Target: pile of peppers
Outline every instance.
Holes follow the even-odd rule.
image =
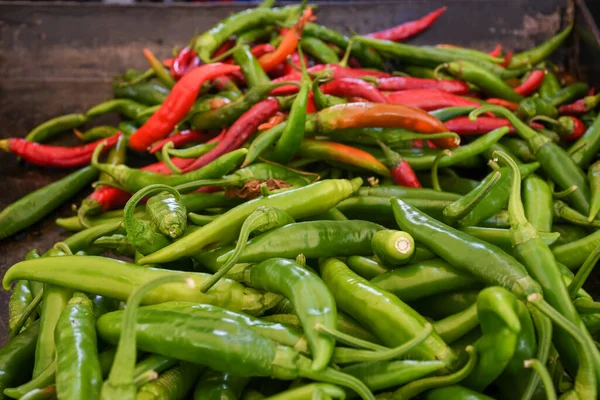
[[[65,239],[42,252],[32,249],[3,276],[3,288],[12,292],[9,304],[9,342],[0,349],[0,399],[216,399],[245,400],[385,399],[468,400],[515,399],[597,399],[600,376],[600,305],[583,287],[600,257],[600,121],[597,111],[600,95],[553,64],[548,57],[569,39],[572,25],[533,49],[514,53],[499,45],[489,52],[450,45],[416,46],[405,42],[444,17],[446,7],[382,32],[349,36],[319,24],[314,8],[303,4],[276,8],[267,0],[257,7],[231,15],[162,61],[146,48],[143,53],[150,66],[147,71],[129,70],[113,82],[114,98],[81,113],[59,116],[38,126],[25,137],[0,140],[0,148],[38,167],[81,168],[15,202],[0,212],[0,239],[7,238],[38,222],[91,184],[93,189],[69,217],[56,219]],[[83,146],[59,147],[48,142],[71,129]],[[122,116],[118,126],[89,126],[95,118],[112,112]],[[148,163],[142,168],[127,166],[127,156],[135,153]]]

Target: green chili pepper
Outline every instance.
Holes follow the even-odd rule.
[[[544,78],[538,90],[539,94],[543,99],[548,100],[552,98],[561,88],[561,85],[557,77],[553,72],[548,69],[546,69]]]
[[[159,375],[157,379],[151,381],[140,387],[136,396],[136,400],[157,400],[161,399],[176,400],[183,400],[189,395],[196,382],[204,370],[204,368],[195,364],[182,362],[178,365],[173,367],[165,372]]]
[[[210,179],[220,177],[234,169],[240,164],[241,160],[247,153],[246,149],[238,149],[223,155],[210,163],[199,169],[182,175],[169,175],[130,168],[124,165],[118,165],[102,164],[98,163],[97,157],[103,145],[97,146],[92,159],[92,165],[100,170],[109,174],[118,182],[118,185],[130,192],[136,192],[145,187],[151,184],[164,184],[170,186],[175,186],[202,179]]]
[[[113,93],[116,98],[124,98],[133,100],[139,103],[151,106],[162,104],[166,98],[170,91],[168,89],[161,85],[149,82],[144,82],[126,86],[124,86],[117,84],[113,84]],[[137,116],[132,118],[137,119]]]
[[[120,132],[118,128],[110,125],[102,125],[93,127],[83,132],[81,132],[75,129],[74,131],[77,137],[81,140],[86,142],[95,141],[113,136]]]
[[[168,150],[169,155],[178,157],[183,158],[197,158],[204,154],[208,153],[211,150],[217,146],[217,143],[203,143],[187,148],[180,149],[170,148]]]
[[[509,64],[510,69],[520,68],[526,66],[532,66],[544,60],[552,54],[566,39],[570,34],[573,26],[572,24],[556,35],[546,41],[537,47],[517,54],[513,55]]]
[[[325,94],[322,92],[319,85],[323,82],[324,77],[319,77],[314,80],[312,86],[312,92],[314,97],[314,101],[318,111],[338,104],[342,104],[346,103],[346,100],[342,98],[336,96]]]
[[[456,200],[461,197],[457,194],[449,192],[437,191],[431,189],[406,187],[394,185],[377,185],[379,186],[365,187],[360,188],[356,194],[359,196],[368,196],[383,197],[387,198],[392,197],[398,197],[404,199],[438,200]]]
[[[417,335],[418,331],[422,330],[425,323],[425,319],[396,297],[380,289],[354,273],[341,261],[331,258],[320,260],[321,276],[331,291],[339,308],[355,317],[362,323],[368,325],[382,342],[390,346],[396,346]],[[452,369],[458,359],[437,334],[433,333],[422,343],[410,352],[414,355],[426,360],[439,359]],[[365,302],[377,303],[377,308],[368,308],[364,307]]]
[[[313,383],[286,390],[277,394],[267,397],[268,400],[302,400],[325,399],[346,399],[346,392],[340,387],[335,385],[323,383]]]
[[[596,162],[588,168],[588,180],[590,185],[591,191],[591,201],[590,212],[588,218],[589,223],[594,220],[600,210],[600,162]]]
[[[589,85],[585,83],[579,82],[566,87],[560,90],[552,96],[549,100],[553,106],[557,107],[560,105],[567,103],[585,96],[589,89]]]
[[[56,399],[57,392],[55,385],[50,385],[42,389],[35,389],[21,397],[21,399],[28,400],[47,400]]]
[[[446,192],[457,193],[455,194],[463,195],[468,193],[479,185],[479,181],[458,176],[455,174],[453,175],[442,175],[438,176],[439,183],[442,190]],[[432,188],[431,173],[417,173],[417,177],[424,187]],[[456,197],[449,200],[455,200],[459,197]],[[402,195],[394,197],[398,197],[402,198]]]
[[[207,283],[200,288],[201,292],[206,292],[217,282],[236,264],[243,253],[250,234],[254,232],[265,232],[295,222],[287,213],[274,207],[259,206],[248,216],[242,225],[237,243],[232,252],[222,256],[226,260],[223,265]]]
[[[497,153],[499,157],[511,167],[512,181],[511,194],[509,202],[509,209],[511,224],[511,231],[513,246],[518,257],[532,275],[540,284],[550,305],[568,320],[577,326],[583,325],[572,303],[551,250],[541,239],[534,228],[526,219],[521,199],[520,174],[516,165],[509,157],[502,153]],[[563,330],[557,330],[555,343],[558,349],[564,364],[569,371],[577,371],[577,351],[586,351],[580,347],[576,352],[568,335]],[[582,332],[583,336],[588,332]]]
[[[94,168],[90,167],[86,167],[78,170],[57,181],[47,185],[28,194],[5,208],[0,213],[0,239],[6,238],[35,223],[43,218],[56,208],[89,184],[97,175],[98,171]]]
[[[530,175],[523,180],[523,198],[525,210],[525,215],[527,219],[538,232],[541,236],[542,232],[552,232],[552,218],[553,202],[552,193],[547,183],[537,175]]]
[[[494,399],[484,394],[480,393],[459,385],[451,385],[430,390],[429,390],[423,394],[423,400],[445,400],[449,399],[458,400],[494,400]]]
[[[556,107],[548,100],[547,100],[542,97],[529,97],[520,101],[516,114],[521,118],[528,120],[536,116],[546,116],[552,118],[556,118],[558,115],[558,111]]]
[[[567,197],[577,210],[585,214],[589,214],[589,208],[590,190],[584,174],[563,149],[543,136],[537,133],[521,121],[512,113],[503,107],[495,106],[484,106],[474,111],[470,114],[470,118],[474,118],[484,112],[490,111],[500,115],[508,119],[515,128],[521,137],[527,141],[529,145],[543,169],[558,185],[562,189],[568,189],[574,185],[578,187]]]
[[[28,376],[33,367],[34,356],[39,329],[39,323],[37,320],[21,333],[12,339],[0,349],[0,389],[3,394],[4,389],[18,385],[28,379]]]
[[[375,255],[386,265],[396,266],[408,263],[413,259],[416,253],[414,240],[410,234],[404,232],[391,230],[378,230],[373,236],[371,240],[371,246]]]
[[[63,311],[56,325],[55,335],[56,349],[56,389],[59,396],[69,398],[99,399],[102,380],[101,370],[97,352],[97,348],[95,324],[95,318],[92,311],[92,302],[82,293],[76,292]]]
[[[193,394],[194,400],[238,400],[244,390],[250,379],[246,377],[238,377],[228,373],[209,370],[202,375],[198,381]]]
[[[51,257],[17,263],[4,276],[6,287],[13,281],[17,279],[31,279],[35,277],[36,281],[60,285],[89,293],[93,293],[124,301],[136,287],[155,278],[162,276],[184,273],[162,269],[143,267],[107,258],[92,256],[64,256],[59,258]],[[243,310],[250,314],[262,313],[266,309],[273,306],[280,300],[280,296],[246,288],[239,283],[228,280],[221,280],[212,290],[205,294],[197,290],[191,290],[182,285],[169,285],[154,291],[143,300],[147,304],[171,300],[192,301],[226,306],[234,310]],[[188,273],[196,282],[196,286],[201,287],[212,275],[199,273]]]
[[[9,311],[9,320],[8,329],[15,337],[21,330],[21,328],[29,326],[35,319],[35,312],[34,310],[22,325],[19,323],[34,298],[28,281],[24,280],[19,280],[15,285],[11,294],[8,305]],[[40,257],[39,253],[35,249],[28,252],[25,258],[25,260],[35,259]]]
[[[261,205],[272,206],[288,213],[292,218],[297,219],[323,212],[335,206],[338,202],[351,195],[362,183],[362,179],[356,177],[353,181],[343,180],[328,180],[314,183],[305,187],[294,189],[255,199],[245,203],[228,211],[210,223],[182,239],[176,243],[140,260],[140,264],[171,261],[187,255],[201,252],[203,248],[212,243],[227,244],[236,238],[243,222],[251,212]]]
[[[399,400],[410,399],[428,390],[440,387],[443,387],[458,383],[467,377],[472,372],[476,365],[478,360],[478,352],[471,346],[467,346],[465,351],[469,354],[469,358],[466,364],[459,370],[449,375],[425,378],[413,381],[402,387],[394,392],[393,397],[394,400]]]
[[[305,36],[307,37],[303,37],[300,43],[302,49],[308,54],[316,59],[322,63],[327,64],[338,64],[340,61],[338,56],[334,50],[330,47],[322,40],[318,38],[310,36]]]
[[[533,153],[527,144],[524,140],[512,137],[510,138],[506,137],[501,139],[499,143],[505,146],[509,149],[511,153],[519,157],[521,161],[526,162],[533,162],[537,161]]]
[[[451,344],[465,335],[479,325],[477,305],[473,304],[466,309],[455,314],[449,316],[441,320],[436,321],[434,324],[434,329],[446,343]]]
[[[579,226],[553,223],[552,229],[555,233],[559,233],[560,235],[556,242],[554,242],[553,247],[557,247],[582,239],[590,233],[586,229]]]
[[[585,227],[593,227],[597,228],[600,227],[600,221],[593,220],[589,222],[587,217],[570,207],[564,202],[560,200],[553,200],[553,212],[555,220]]]
[[[600,117],[596,117],[593,123],[579,139],[569,148],[568,153],[575,164],[581,168],[587,167],[593,160],[595,156],[600,149]]]
[[[326,286],[317,275],[310,272],[291,261],[280,258],[273,258],[253,266],[245,271],[244,283],[251,287],[280,294],[287,298],[293,304],[297,314],[301,321],[313,356],[312,371],[319,371],[325,368],[329,364],[335,345],[335,339],[320,332],[321,326],[329,331],[336,329],[336,307],[334,298]]]
[[[147,106],[130,99],[113,99],[99,104],[89,109],[86,113],[86,118],[93,118],[113,112],[117,112],[122,115],[130,119],[135,119],[138,114],[147,107]]]
[[[177,190],[169,186],[162,185],[164,191],[154,196],[150,197],[146,203],[146,210],[152,222],[158,227],[159,231],[170,238],[175,239],[183,234],[187,225],[187,212],[185,206],[180,200],[180,195]],[[156,185],[154,190],[159,190]]]
[[[504,99],[515,102],[521,101],[524,98],[514,90],[492,71],[482,66],[477,65],[464,59],[462,60],[454,61],[444,64],[438,67],[448,71],[450,74],[459,79],[475,85],[490,96]]]
[[[461,227],[460,230],[499,247],[508,252],[512,251],[511,235],[508,229],[477,227],[467,226],[469,227]],[[553,245],[559,238],[560,233],[554,232],[539,232],[540,238],[549,246]]]
[[[210,63],[211,55],[225,40],[239,32],[246,31],[255,27],[262,27],[279,22],[283,22],[292,15],[298,12],[300,6],[288,6],[280,8],[261,8],[249,9],[232,15],[219,23],[209,30],[198,37],[194,42],[193,46],[201,60],[205,63]]]
[[[345,49],[350,46],[350,54],[357,59],[362,66],[370,68],[384,69],[384,62],[380,55],[374,50],[359,42],[351,42],[349,38],[339,32],[321,25],[312,23],[308,23],[304,26],[303,33],[304,35],[318,38],[325,42],[331,43],[340,48]]]
[[[45,122],[30,131],[25,138],[27,141],[34,142],[44,142],[55,137],[58,133],[75,128],[83,124],[87,121],[86,115],[80,114],[68,114],[62,116],[56,117]]]
[[[234,51],[233,56],[236,64],[240,66],[245,77],[249,88],[265,85],[270,83],[270,79],[251,52],[249,45],[241,45]]]
[[[349,268],[354,272],[365,279],[370,280],[379,276],[385,273],[388,269],[383,266],[372,258],[368,258],[366,257],[353,255],[347,258],[346,262]]]
[[[395,295],[400,299],[408,302],[420,299],[425,297],[459,289],[474,288],[482,286],[477,280],[452,268],[448,263],[441,259],[433,259],[414,263],[398,268],[390,270],[375,278],[370,282],[379,288]]]
[[[464,290],[453,292],[448,292],[430,296],[424,297],[418,300],[409,302],[411,303],[409,304],[422,314],[433,319],[442,319],[456,314],[466,310],[472,305],[475,304],[477,296],[479,292],[478,288],[472,290]]]

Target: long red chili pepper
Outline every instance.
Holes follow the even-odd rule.
[[[223,154],[238,148],[248,139],[253,132],[255,132],[260,124],[277,113],[279,110],[279,102],[273,98],[269,98],[256,104],[247,111],[233,123],[219,142],[216,147],[211,150],[207,153],[201,156],[188,166],[182,169],[183,173],[198,169],[214,160]]]
[[[171,132],[177,123],[181,121],[193,105],[202,84],[207,80],[215,78],[222,75],[238,71],[241,67],[219,63],[213,63],[200,66],[191,71],[182,77],[175,85],[161,106],[150,118],[147,122],[131,135],[129,142],[131,148],[140,151],[146,150],[152,143],[163,138]]]
[[[378,142],[384,153],[386,160],[385,164],[390,170],[391,177],[395,184],[403,186],[420,188],[422,187],[413,169],[401,155],[394,151],[382,142]]]
[[[560,114],[577,115],[584,114],[595,108],[600,102],[600,94],[593,96],[588,96],[582,99],[580,99],[570,104],[560,106],[558,110]]]
[[[285,61],[287,57],[293,53],[296,50],[305,24],[313,18],[312,8],[305,9],[302,15],[296,24],[283,35],[283,38],[280,44],[275,51],[265,54],[257,60],[265,72],[269,72],[279,64]]]
[[[534,93],[539,87],[543,81],[545,75],[545,71],[541,70],[533,70],[530,74],[521,84],[513,89],[517,93],[523,96],[528,96]]]
[[[369,101],[379,103],[386,103],[387,101],[385,96],[374,86],[363,80],[354,78],[342,78],[340,79],[335,79],[320,86],[321,90],[324,94],[328,94],[346,98],[354,96],[361,97]]]
[[[387,95],[387,102],[394,104],[401,104],[410,106],[428,111],[449,107],[458,106],[479,106],[479,103],[469,100],[441,90],[431,89],[417,89],[413,90],[409,90],[396,92]]]
[[[486,134],[495,129],[506,126],[510,127],[510,133],[516,133],[515,129],[507,119],[502,118],[479,116],[476,121],[471,121],[467,116],[459,116],[444,123],[448,131],[456,133],[460,135],[479,135]],[[533,122],[529,125],[533,128],[538,129],[544,128],[541,124]]]
[[[121,132],[108,138],[103,139],[82,146],[72,147],[67,147],[47,145],[28,141],[20,138],[12,138],[0,140],[0,149],[12,153],[21,157],[30,163],[41,166],[66,168],[82,166],[89,163],[95,148],[101,143],[105,144],[103,151],[115,145],[120,137]]]
[[[501,44],[498,43],[494,49],[495,50],[493,50],[487,53],[493,57],[500,57],[503,49]]]
[[[383,91],[395,91],[421,89],[435,89],[459,95],[465,94],[469,92],[469,86],[464,82],[456,80],[441,80],[422,78],[396,76],[392,77],[388,77],[377,79],[376,86]]]
[[[173,60],[170,69],[171,75],[175,80],[179,80],[183,76],[189,71],[194,68],[200,65],[200,60],[195,51],[189,47],[186,47],[181,50]]]
[[[392,28],[366,35],[372,38],[395,41],[405,40],[427,29],[446,11],[447,7],[442,7],[432,12],[417,20],[407,22]]]
[[[497,98],[489,98],[485,100],[485,101],[490,104],[498,105],[506,108],[512,111],[516,111],[520,105],[517,103],[506,100]]]
[[[203,133],[197,131],[191,130],[184,130],[166,138],[156,142],[149,148],[149,153],[153,154],[161,150],[163,146],[171,141],[176,149],[181,146],[189,143],[200,142],[206,142],[210,137]]]
[[[312,91],[308,94],[306,109],[306,114],[312,114],[318,111],[314,98],[314,95]]]

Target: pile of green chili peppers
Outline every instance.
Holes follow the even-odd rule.
[[[114,80],[115,98],[80,114],[63,115],[34,129],[27,139],[39,143],[111,111],[125,118],[118,127],[96,127],[77,135],[89,141],[124,133],[102,162],[98,145],[88,166],[25,197],[0,212],[0,238],[8,237],[43,218],[97,178],[95,196],[87,197],[75,215],[55,220],[65,238],[46,251],[31,250],[3,276],[3,287],[12,291],[9,303],[9,340],[0,350],[0,399],[93,399],[246,400],[387,399],[392,400],[597,399],[600,380],[600,304],[583,288],[600,257],[600,118],[595,117],[597,101],[583,82],[574,83],[547,59],[569,37],[571,26],[535,48],[504,59],[475,50],[452,47],[421,47],[364,36],[349,37],[313,22],[306,24],[299,52],[298,82],[274,83],[250,49],[252,43],[270,40],[273,48],[284,42],[277,33],[281,26],[292,27],[305,5],[273,8],[268,0],[258,7],[235,14],[193,40],[185,51],[207,61],[232,36],[238,41],[218,57],[233,56],[249,86],[244,94],[233,79],[203,85],[195,104],[177,128],[201,128],[210,134],[232,125],[279,88],[292,85],[298,94],[276,97],[280,110],[290,110],[289,117],[195,170],[183,173],[186,158],[196,159],[219,147],[218,142],[178,145],[173,141],[154,152],[165,169],[137,169],[125,165],[129,137],[161,107],[177,82],[156,58],[147,72],[131,70]],[[351,56],[366,69],[363,82],[384,85],[370,68],[383,68],[385,59],[402,60],[401,75],[469,89],[462,99],[480,106],[458,104],[436,109],[410,125],[394,126],[373,114],[362,116],[361,125],[344,125],[345,98],[321,92],[318,84],[337,79]],[[423,118],[455,127],[457,133],[422,130]],[[477,120],[482,125],[501,118],[507,123],[470,138]],[[315,62],[329,65],[323,74],[304,65],[303,47]],[[461,140],[454,148],[440,149],[436,144]],[[408,170],[411,174],[404,187],[396,178]],[[317,113],[306,112],[313,95]],[[102,187],[114,197],[103,198]]]

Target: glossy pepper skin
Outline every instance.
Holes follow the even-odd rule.
[[[25,330],[10,341],[0,349],[0,383],[0,388],[3,392],[4,389],[16,386],[27,381],[32,368],[34,356],[39,329],[39,322],[36,321]]]
[[[59,133],[63,131],[78,127],[87,121],[87,116],[82,114],[69,114],[57,117],[56,117],[45,122],[39,125],[27,134],[25,140],[32,142],[44,142],[54,137]]]
[[[336,259],[330,258],[320,260],[321,276],[331,291],[339,308],[357,318],[360,322],[368,324],[380,340],[389,346],[396,346],[417,335],[425,323],[425,319],[396,297],[379,289],[353,272],[343,263]],[[448,346],[433,332],[423,343],[412,350],[411,354],[427,360],[440,359],[451,369],[457,361],[456,357]],[[378,307],[369,309],[364,307],[365,303],[377,302]]]
[[[85,294],[78,292],[71,299],[58,320],[55,332],[56,351],[57,355],[56,380],[56,389],[59,396],[72,399],[99,399],[102,380],[100,364],[97,353],[97,345],[95,324],[96,320],[93,314],[92,303]]]
[[[193,395],[194,400],[235,400],[239,399],[250,379],[246,377],[238,377],[229,373],[208,370],[204,373],[197,382]]]
[[[160,232],[174,240],[184,234],[187,224],[187,211],[178,191],[168,186],[165,186],[165,191],[158,193],[147,200],[146,205],[146,210],[152,221],[158,228]]]
[[[140,387],[136,396],[136,400],[155,400],[162,399],[183,400],[190,394],[194,385],[206,368],[190,363],[183,362],[175,366],[160,374],[156,379],[149,382]]]

